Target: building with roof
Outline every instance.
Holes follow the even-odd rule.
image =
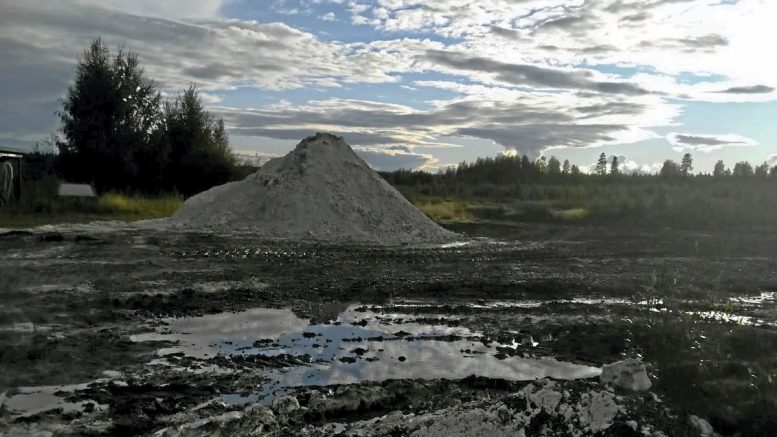
[[[23,179],[24,159],[28,152],[21,150],[0,145],[0,207],[12,203],[16,202],[21,198],[23,190]]]

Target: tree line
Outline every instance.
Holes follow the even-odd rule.
[[[500,155],[462,164],[437,173],[403,170],[381,173],[383,177],[409,199],[428,200],[438,198],[462,199],[473,204],[476,217],[488,219],[525,221],[555,221],[571,210],[589,223],[660,227],[667,226],[694,229],[750,226],[755,228],[774,229],[777,218],[777,171],[764,164],[755,167],[744,161],[729,169],[720,161],[712,173],[694,174],[693,156],[686,154],[680,163],[667,159],[658,173],[621,173],[619,162],[602,154],[590,172],[582,172],[580,168],[552,157],[532,160],[525,156]]]
[[[172,99],[163,99],[153,80],[147,78],[136,54],[121,48],[114,54],[101,39],[97,37],[78,59],[74,81],[61,101],[62,109],[58,114],[62,124],[62,138],[53,139],[58,153],[55,158],[57,172],[68,181],[93,184],[99,192],[116,191],[149,193],[176,192],[188,196],[245,175],[231,151],[223,120],[206,111],[196,86],[192,85]]]
[[[510,183],[557,182],[614,181],[613,176],[618,176],[619,182],[628,177],[640,180],[655,178],[672,179],[683,177],[688,178],[705,178],[711,176],[715,178],[733,177],[740,178],[777,178],[777,165],[771,167],[766,161],[756,167],[746,161],[737,162],[733,168],[727,168],[721,159],[716,163],[711,174],[694,174],[693,156],[687,152],[679,163],[669,159],[665,160],[657,174],[651,174],[640,172],[624,172],[616,155],[608,159],[605,153],[601,153],[591,172],[585,173],[576,165],[566,160],[562,162],[554,156],[547,157],[542,156],[533,161],[527,156],[501,154],[494,157],[478,158],[472,162],[462,162],[455,167],[449,167],[435,174],[421,170],[417,171],[404,169],[382,173],[383,177],[395,185],[424,184],[436,181],[442,183],[454,181],[473,184],[484,183],[503,184]]]

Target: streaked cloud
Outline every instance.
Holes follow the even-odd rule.
[[[672,144],[674,149],[679,152],[690,151],[695,151],[707,153],[727,147],[746,147],[758,145],[758,142],[750,138],[735,134],[717,135],[686,134],[680,133],[672,133],[667,136],[667,141]]]
[[[777,43],[777,2],[766,0],[719,1],[715,0],[440,0],[269,0],[259,14],[249,14],[253,3],[239,0],[165,1],[76,0],[69,2],[28,1],[3,4],[0,20],[0,98],[6,103],[0,111],[0,138],[15,145],[28,145],[57,129],[55,113],[71,79],[77,55],[96,36],[139,53],[147,74],[171,94],[193,82],[202,87],[204,101],[225,118],[233,135],[289,141],[323,129],[342,134],[371,158],[431,167],[438,164],[435,150],[459,148],[462,158],[473,159],[481,153],[473,144],[495,144],[536,157],[544,151],[637,144],[662,142],[665,150],[711,152],[725,148],[767,144],[746,130],[723,135],[677,133],[699,129],[680,126],[684,110],[691,102],[742,103],[777,101],[777,61],[767,55]],[[404,101],[417,95],[421,101]]]

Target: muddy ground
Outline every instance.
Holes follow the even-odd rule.
[[[0,233],[0,435],[211,435],[461,435],[702,435],[707,421],[721,435],[775,435],[777,431],[777,256],[777,235],[745,230],[710,233],[664,230],[647,232],[564,225],[457,225],[467,244],[423,247],[372,247],[260,241],[245,235],[221,236],[130,229],[110,232],[86,227],[54,228]],[[629,392],[599,383],[601,366],[629,358],[643,360],[653,385],[648,392]]]

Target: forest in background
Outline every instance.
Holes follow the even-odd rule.
[[[382,173],[384,178],[429,215],[440,221],[490,220],[496,222],[574,222],[590,224],[706,229],[740,227],[770,229],[777,225],[777,167],[770,167],[765,163],[755,167],[747,162],[738,162],[729,170],[720,160],[710,174],[694,174],[692,155],[686,154],[680,164],[667,159],[658,174],[625,174],[619,171],[617,160],[609,163],[603,153],[592,173],[585,173],[567,161],[562,164],[556,158],[531,160],[527,157],[502,155],[492,158],[482,158],[472,163],[465,163],[438,173],[402,170]]]

